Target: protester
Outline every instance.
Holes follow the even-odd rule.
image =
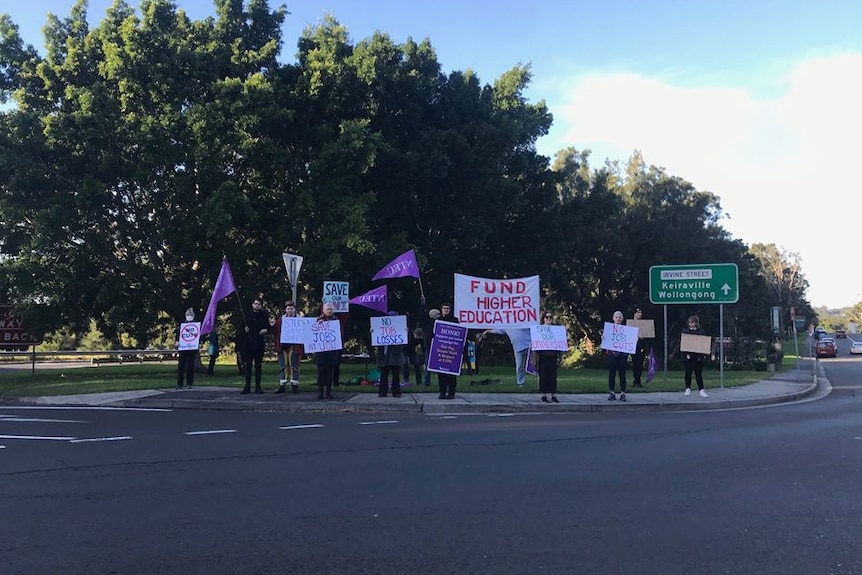
[[[557,381],[559,358],[562,352],[554,350],[539,350],[533,352],[533,357],[537,358],[537,367],[539,382],[539,388],[541,395],[541,402],[549,402],[547,395],[550,394],[550,401],[554,403],[559,403],[559,399],[556,397],[557,387]],[[553,325],[553,315],[549,312],[545,312],[542,318],[543,325]]]
[[[438,373],[439,399],[454,399],[457,383],[457,376],[453,374]],[[441,314],[438,320],[454,323],[460,323],[456,317],[452,313],[452,306],[448,303],[443,303],[440,308]],[[462,358],[458,358],[458,363],[460,363]],[[432,331],[432,340],[433,338],[433,329]]]
[[[645,359],[647,356],[651,347],[650,342],[650,338],[645,338],[641,336],[639,331],[635,354],[632,357],[632,365],[633,387],[639,388],[643,387],[641,382]],[[638,320],[642,320],[642,309],[638,307],[634,309],[633,319]]]
[[[192,388],[194,379],[194,373],[195,365],[198,354],[198,349],[182,350],[178,351],[178,356],[177,379],[176,389]],[[194,312],[193,308],[188,308],[185,312],[185,322],[194,322]],[[178,348],[180,343],[180,333],[182,328],[181,325],[177,332],[177,339],[176,343]]]
[[[220,353],[219,342],[217,331],[214,329],[209,334],[207,351],[209,359],[207,371],[208,375],[214,375],[214,368],[217,359]]]
[[[606,350],[608,361],[608,377],[609,391],[608,400],[612,401],[617,399],[615,394],[616,374],[619,374],[620,386],[620,401],[626,401],[626,381],[627,353],[610,350]],[[615,311],[613,315],[613,323],[619,325],[623,323],[623,315],[621,311]]]
[[[279,362],[279,385],[275,393],[278,394],[285,393],[288,380],[290,384],[291,393],[299,393],[300,361],[303,350],[302,343],[282,343],[281,338],[282,322],[280,318],[273,327],[273,331],[275,342],[275,349]],[[286,301],[283,317],[288,318],[293,318],[297,317],[295,301]]]
[[[247,319],[247,324],[245,328],[245,385],[241,393],[246,394],[250,393],[251,374],[252,366],[254,364],[255,376],[255,394],[264,393],[261,387],[262,365],[265,347],[264,337],[275,323],[274,319],[268,318],[260,299],[254,299],[252,305],[252,309]]]
[[[402,397],[400,373],[402,367],[405,362],[405,345],[391,345],[379,346],[377,349],[377,365],[381,372],[380,380],[378,388],[378,397],[387,397],[390,387],[390,377],[391,379],[391,389],[393,397]],[[396,311],[390,311],[387,315],[391,316],[398,315]]]
[[[428,370],[431,341],[433,338],[434,324],[441,314],[439,309],[431,309],[428,314],[428,318],[423,327],[423,353],[425,369],[424,378],[424,382],[425,386],[430,386],[431,376],[431,372]]]
[[[421,384],[422,374],[422,361],[417,353],[417,347],[420,347],[421,337],[417,339],[415,329],[410,329],[409,322],[409,314],[407,314],[408,322],[407,343],[404,349],[404,360],[402,368],[403,380],[405,385],[410,385],[410,370],[411,364],[414,368],[416,385]],[[421,334],[421,328],[417,328]]]
[[[527,358],[530,347],[530,328],[504,328],[502,329],[490,329],[483,332],[479,337],[483,338],[490,334],[506,335],[509,339],[513,348],[516,379],[517,386],[524,386],[526,378],[526,368]]]
[[[333,350],[318,352],[314,354],[317,367],[317,373],[318,399],[335,399],[332,395],[332,387],[336,380],[336,375],[339,364],[341,353],[341,349]],[[341,329],[341,325],[338,319],[334,314],[333,305],[328,302],[323,304],[322,309],[322,314],[317,318],[317,322],[332,321],[339,322],[338,329]]]
[[[698,387],[700,396],[704,398],[710,397],[705,390],[702,372],[704,359],[707,355],[691,352],[683,352],[684,356],[685,374],[685,395],[689,396],[691,392],[692,373],[694,373]],[[705,331],[701,328],[698,315],[691,315],[687,321],[687,327],[682,330],[682,334],[699,335],[706,335]]]

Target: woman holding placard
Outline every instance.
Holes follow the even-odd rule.
[[[620,401],[626,401],[626,382],[627,354],[622,351],[606,350],[608,358],[608,377],[609,391],[608,400],[612,401],[617,399],[615,394],[616,374],[619,373],[620,389]],[[613,323],[617,325],[622,325],[624,317],[622,311],[615,311],[613,315]]]
[[[390,387],[390,378],[392,397],[402,397],[400,373],[402,366],[405,362],[405,345],[390,345],[382,345],[377,348],[377,365],[381,373],[378,389],[378,397],[387,397]],[[396,311],[388,311],[387,316],[394,316],[398,315]],[[383,318],[384,326],[388,318]]]
[[[539,383],[539,388],[542,402],[548,402],[548,393],[551,396],[550,401],[554,403],[559,403],[559,399],[556,396],[557,388],[558,360],[561,352],[554,350],[538,350],[533,352],[534,355],[537,359],[537,367]],[[545,312],[542,319],[542,326],[549,326],[553,324],[553,315],[549,312]]]
[[[699,390],[699,395],[704,398],[709,397],[704,388],[703,375],[702,375],[704,359],[707,355],[690,351],[683,351],[684,356],[685,374],[685,395],[689,396],[691,392],[692,373],[694,373]],[[687,328],[682,330],[682,335],[706,336],[705,331],[700,327],[698,315],[691,315],[687,321]]]
[[[336,378],[336,372],[339,363],[341,352],[340,348],[335,350],[321,351],[314,354],[317,367],[317,373],[318,399],[334,399],[331,392],[333,384]],[[339,321],[334,314],[334,309],[332,304],[328,302],[323,304],[322,313],[316,320],[319,323],[329,321]],[[340,322],[338,328],[340,331]]]

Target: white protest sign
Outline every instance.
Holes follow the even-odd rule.
[[[328,351],[339,350],[343,348],[340,322],[336,320],[321,321],[319,322],[312,318],[308,318],[312,321],[303,322],[303,333],[302,342],[306,353],[314,353]]]
[[[565,327],[560,325],[541,325],[530,327],[531,349],[534,351],[568,351],[568,345],[566,331]]]
[[[601,345],[601,349],[629,354],[634,354],[636,351],[638,336],[638,328],[624,325],[605,322]]]
[[[370,318],[371,334],[371,346],[407,345],[407,316],[383,316]]]
[[[454,300],[455,314],[460,324],[473,329],[486,328],[528,328],[539,323],[539,311],[540,299],[539,276],[508,279],[491,279],[454,274],[455,282]]]
[[[347,313],[349,310],[349,282],[339,281],[324,281],[322,303],[332,303],[334,313]]]
[[[285,344],[295,344],[302,343],[303,339],[303,327],[305,323],[316,321],[316,318],[293,317],[289,317],[282,315],[281,320],[280,343]]]
[[[200,338],[200,332],[201,322],[186,322],[181,324],[179,335],[178,351],[196,350],[199,348]]]

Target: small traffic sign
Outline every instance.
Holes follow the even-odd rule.
[[[650,301],[655,304],[685,304],[689,303],[710,304],[737,303],[739,296],[738,269],[736,264],[729,263],[725,264],[696,264],[661,266],[651,266],[650,271]]]

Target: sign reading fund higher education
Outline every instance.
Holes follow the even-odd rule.
[[[736,303],[739,298],[738,268],[736,264],[699,264],[660,266],[651,266],[650,271],[650,301],[655,304],[675,304],[698,303],[713,304]]]
[[[539,276],[508,279],[491,279],[454,274],[454,304],[458,320],[461,325],[474,329],[505,328],[527,328],[539,324]]]

